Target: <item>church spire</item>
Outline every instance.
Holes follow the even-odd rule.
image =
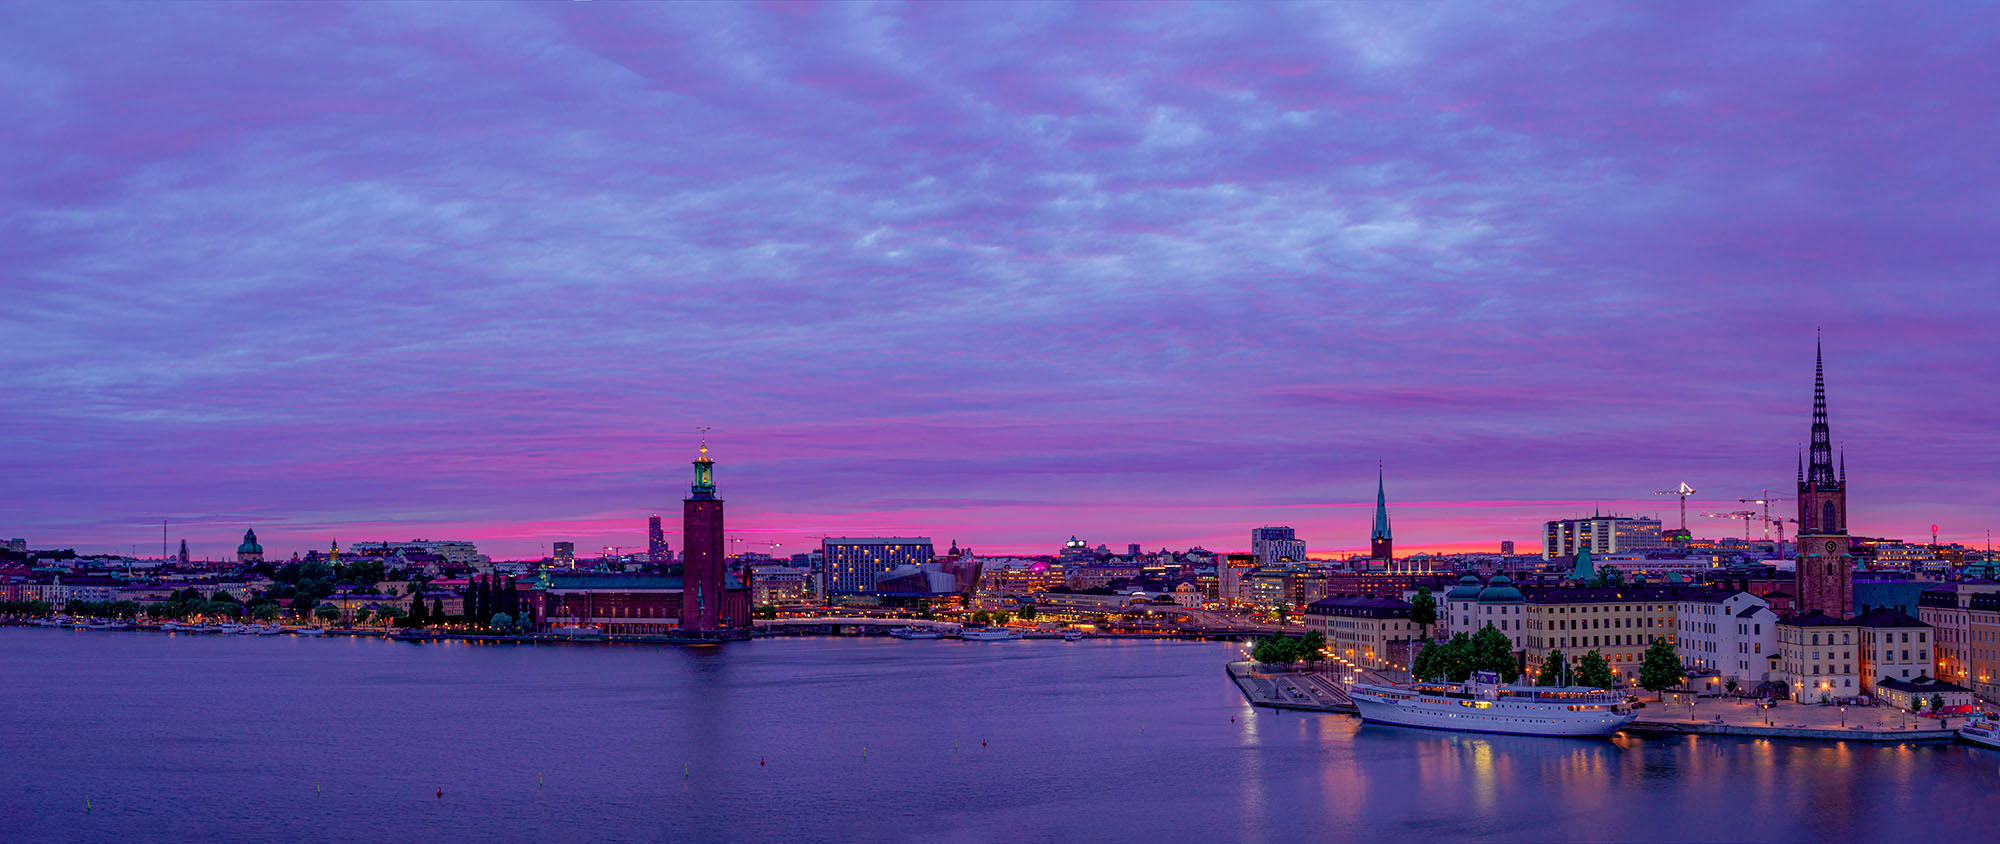
[[[1807,485],[1830,487],[1837,483],[1830,437],[1826,400],[1822,348],[1816,338],[1815,351],[1815,379],[1813,412],[1809,453],[1810,458],[1806,478]]]
[[[1393,544],[1386,506],[1386,494],[1383,468],[1378,460],[1378,486],[1377,499],[1373,524],[1371,532],[1371,558],[1384,561],[1393,559]]]

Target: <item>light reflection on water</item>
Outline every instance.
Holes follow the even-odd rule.
[[[0,823],[4,840],[298,840],[335,834],[368,840],[1289,841],[1358,838],[1442,840],[1903,840],[1913,828],[1929,836],[1982,841],[1999,818],[1990,806],[2000,753],[1955,746],[1828,745],[1719,738],[1622,737],[1597,741],[1459,734],[1363,724],[1349,717],[1250,709],[1221,671],[1235,646],[1160,642],[903,642],[891,640],[791,639],[704,650],[619,647],[536,648],[0,629]]]

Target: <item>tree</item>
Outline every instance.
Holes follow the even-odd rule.
[[[260,621],[268,622],[276,619],[279,615],[279,607],[274,603],[263,603],[257,605],[252,611],[252,616]]]
[[[372,618],[373,614],[371,610],[364,609],[356,612],[354,621],[358,624],[366,624]]]
[[[421,627],[426,626],[428,619],[428,610],[420,590],[413,593],[411,607],[407,616],[409,627]]]
[[[1566,666],[1564,654],[1559,650],[1552,650],[1542,664],[1537,673],[1536,680],[1536,686],[1557,686],[1562,685],[1566,682],[1565,671]]]
[[[446,616],[443,610],[441,598],[434,598],[430,608],[430,617],[441,624]]]
[[[1431,626],[1437,622],[1437,603],[1435,598],[1427,587],[1420,587],[1413,600],[1410,618],[1411,622],[1423,629],[1422,637],[1427,640],[1431,637]]]
[[[1299,661],[1304,655],[1300,639],[1279,634],[1260,638],[1253,648],[1252,655],[1253,660],[1265,664],[1288,665]]]
[[[504,631],[511,630],[514,625],[513,617],[505,613],[495,613],[492,617],[490,624],[493,628]]]
[[[387,626],[397,626],[406,616],[406,611],[399,606],[391,605],[380,609],[378,616]]]
[[[1599,650],[1592,649],[1579,660],[1574,676],[1574,685],[1596,688],[1610,689],[1616,686],[1616,679],[1607,661]]]
[[[338,607],[330,603],[324,603],[315,608],[314,614],[317,618],[330,623],[340,618],[341,612]]]
[[[1738,681],[1733,677],[1726,680],[1724,686],[1727,693],[1734,695],[1738,688]]]
[[[1641,687],[1654,691],[1663,697],[1663,690],[1682,683],[1686,676],[1674,646],[1663,638],[1655,638],[1644,653],[1639,674],[1639,683]]]
[[[1030,604],[1022,604],[1017,609],[1016,614],[1022,621],[1031,621],[1035,619],[1037,611],[1034,605]]]
[[[1511,640],[1497,628],[1489,624],[1481,629],[1471,637],[1468,657],[1472,671],[1490,671],[1498,674],[1502,682],[1511,682],[1520,675],[1519,663],[1514,655]]]
[[[1004,611],[994,612],[993,619],[994,624],[1005,625],[1011,621],[1011,614]]]
[[[775,619],[778,613],[778,609],[775,605],[769,604],[756,606],[752,612],[753,617],[765,619]]]
[[[1443,672],[1439,665],[1445,645],[1427,641],[1419,650],[1413,659],[1411,669],[1412,678],[1418,680],[1427,680],[1434,679]]]
[[[1942,697],[1941,693],[1934,693],[1931,699],[1931,709],[1935,712],[1941,712],[1945,705],[1944,699]]]
[[[1440,654],[1438,670],[1449,682],[1463,682],[1469,678],[1472,671],[1470,636],[1462,632],[1454,635],[1443,647]]]
[[[1317,630],[1311,630],[1299,638],[1297,647],[1300,659],[1314,663],[1320,662],[1325,656],[1324,652],[1327,646],[1327,641],[1323,633]]]
[[[1926,704],[1925,699],[1921,696],[1913,695],[1911,700],[1912,704],[1911,708],[1913,712],[1920,714],[1924,711]]]
[[[970,618],[971,623],[978,625],[985,625],[991,623],[992,619],[991,615],[987,611],[981,610],[974,612]]]

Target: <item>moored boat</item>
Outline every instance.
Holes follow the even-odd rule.
[[[1008,642],[1020,637],[1020,630],[1008,630],[1008,628],[968,628],[968,630],[960,630],[957,637],[968,642]]]
[[[1958,737],[1966,742],[1986,747],[2000,749],[2000,725],[1990,718],[1983,716],[1975,716],[1957,730]]]
[[[1600,737],[1611,735],[1637,717],[1622,695],[1612,691],[1582,686],[1544,687],[1503,684],[1491,672],[1481,672],[1465,683],[1421,682],[1404,685],[1356,684],[1348,693],[1364,721],[1424,728],[1539,736]]]
[[[913,640],[928,640],[941,639],[943,635],[934,628],[907,626],[892,630],[889,635],[900,639]]]

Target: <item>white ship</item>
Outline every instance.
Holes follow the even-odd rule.
[[[1426,682],[1392,686],[1357,684],[1348,693],[1364,721],[1435,729],[1542,736],[1600,737],[1612,734],[1636,718],[1636,714],[1620,693],[1583,686],[1545,687],[1500,684],[1491,672],[1482,672],[1466,683]]]
[[[966,629],[961,632],[960,638],[967,641],[994,641],[1017,640],[1024,638],[1021,632],[1004,628],[987,627]]]
[[[911,626],[907,626],[890,631],[891,636],[901,639],[912,640],[929,640],[942,638],[942,634],[933,628]]]

